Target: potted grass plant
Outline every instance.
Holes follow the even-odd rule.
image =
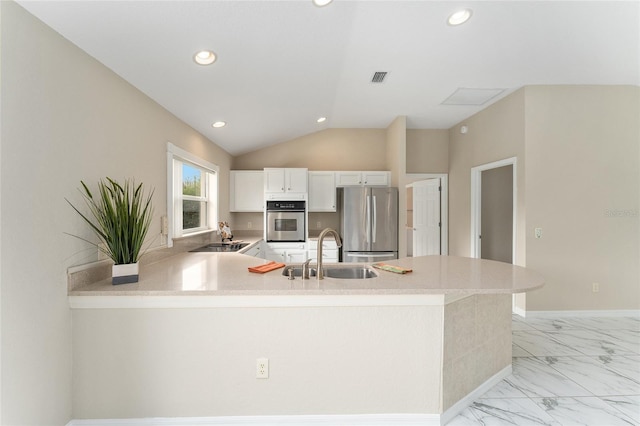
[[[87,241],[97,246],[104,253],[113,260],[112,279],[113,285],[137,282],[139,275],[139,266],[138,262],[141,255],[142,247],[152,219],[153,211],[151,202],[153,190],[145,196],[142,183],[136,186],[132,181],[127,179],[122,185],[107,176],[106,180],[100,180],[98,184],[98,193],[95,197],[85,183],[81,181],[82,189],[79,189],[89,210],[89,214],[83,213],[67,199],[67,203],[87,222],[102,244],[97,244]]]

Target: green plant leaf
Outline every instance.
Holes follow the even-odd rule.
[[[90,214],[84,214],[68,200],[66,200],[91,228],[97,236],[104,244],[105,248],[98,247],[117,264],[135,263],[139,260],[143,244],[148,232],[153,215],[152,201],[153,189],[145,196],[142,182],[136,186],[133,182],[127,179],[123,185],[108,177],[98,182],[98,198],[94,198],[87,185],[81,181],[84,192],[80,191]]]

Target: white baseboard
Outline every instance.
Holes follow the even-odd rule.
[[[561,311],[526,311],[526,316],[531,317],[545,318],[554,317],[636,317],[640,318],[640,310],[563,310]]]
[[[461,412],[472,404],[477,399],[512,373],[512,366],[510,363],[509,365],[494,375],[466,396],[457,402],[443,413],[440,417],[440,425],[445,425],[458,415]]]
[[[280,416],[236,416],[214,417],[164,418],[116,419],[72,420],[66,426],[226,426],[245,425],[276,426],[283,425],[304,426],[311,425],[334,426],[410,426],[414,425],[427,426],[438,426],[442,424],[440,415],[420,414],[373,414],[371,415],[302,415]]]
[[[513,313],[521,317],[526,317],[527,311],[521,308],[517,307],[514,306],[512,309],[512,313]]]

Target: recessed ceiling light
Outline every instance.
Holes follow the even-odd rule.
[[[206,50],[204,50],[197,52],[194,56],[194,58],[195,62],[201,65],[209,65],[216,61],[216,56],[214,52]]]
[[[322,7],[327,5],[331,3],[334,0],[312,0],[315,6]]]
[[[317,123],[321,123],[326,121],[327,118],[325,117],[320,117],[317,119]]]
[[[449,16],[448,20],[448,24],[452,26],[455,26],[460,25],[466,22],[472,15],[472,10],[470,9],[463,9],[456,12]]]
[[[217,121],[212,124],[212,127],[216,128],[220,128],[226,126],[226,122],[222,121]]]

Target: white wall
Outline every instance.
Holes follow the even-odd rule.
[[[166,142],[170,141],[219,166],[221,170],[221,216],[228,214],[228,172],[232,158],[226,153],[14,3],[4,1],[0,3],[1,19],[1,142],[0,183],[2,228],[0,269],[1,301],[1,423],[9,425],[65,424],[72,416],[72,320],[67,300],[66,267],[96,259],[96,250],[64,233],[91,236],[86,226],[65,202],[65,197],[79,203],[80,197],[76,189],[82,179],[91,185],[104,176],[120,179],[131,177],[155,189],[155,216],[150,233],[153,239],[159,232],[159,217],[166,213]]]

